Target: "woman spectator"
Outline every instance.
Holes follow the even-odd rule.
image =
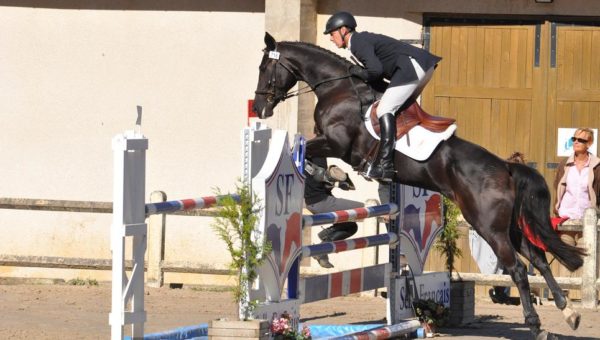
[[[574,136],[570,139],[573,143],[573,154],[569,157],[561,161],[557,171],[554,186],[556,189],[556,203],[554,207],[554,214],[561,217],[565,217],[571,219],[581,219],[586,209],[592,207],[598,208],[600,189],[600,159],[588,151],[589,147],[594,143],[594,136],[592,130],[588,128],[580,128],[575,131]],[[580,232],[565,232],[561,234],[561,238],[567,243],[575,245],[581,234]]]

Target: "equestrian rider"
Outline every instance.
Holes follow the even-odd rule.
[[[379,81],[383,78],[389,80],[389,84],[380,101],[377,113],[381,131],[380,136],[380,146],[377,156],[364,175],[370,178],[386,181],[391,181],[395,174],[393,158],[394,154],[396,134],[395,114],[409,99],[413,102],[431,78],[433,71],[441,58],[419,48],[384,35],[367,32],[355,32],[357,24],[353,15],[347,12],[337,12],[328,19],[324,34],[330,34],[330,40],[339,48],[347,48],[365,67],[354,65],[349,69],[350,73],[369,83]]]

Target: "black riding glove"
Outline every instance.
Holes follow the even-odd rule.
[[[368,73],[366,69],[357,65],[351,65],[349,69],[349,71],[350,75],[355,76],[359,78],[364,81],[367,81],[368,79]]]

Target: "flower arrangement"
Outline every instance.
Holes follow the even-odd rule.
[[[423,325],[426,326],[443,327],[449,320],[450,313],[449,309],[442,304],[438,303],[431,299],[424,300],[420,299],[413,302],[413,305],[416,315]]]
[[[298,331],[291,326],[290,323],[289,315],[283,313],[280,318],[274,318],[271,325],[271,332],[274,340],[308,340],[312,339],[309,327],[307,325],[303,325],[302,330]]]

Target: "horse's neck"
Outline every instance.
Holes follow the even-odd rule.
[[[338,84],[334,83],[341,81],[345,75],[343,72],[333,72],[330,70],[325,70],[319,67],[317,69],[316,65],[305,65],[303,69],[300,72],[301,79],[308,84],[314,89],[317,96],[325,95],[336,88]]]
[[[332,79],[342,78],[347,75],[348,71],[345,65],[341,61],[337,60],[332,56],[327,55],[317,49],[300,45],[288,45],[291,53],[289,59],[292,63],[295,72],[298,79],[305,82],[315,89],[328,88],[333,87],[328,84]]]

